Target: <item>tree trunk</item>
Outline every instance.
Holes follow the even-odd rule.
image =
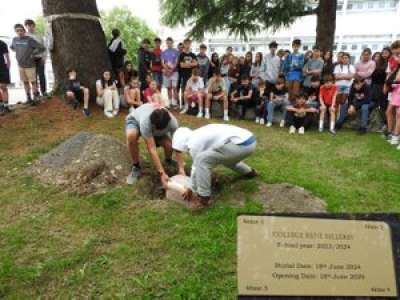
[[[335,40],[336,22],[336,18],[337,0],[320,0],[319,5],[317,9],[317,25],[316,34],[317,32],[316,41],[316,45],[320,47],[322,51],[332,50]]]
[[[103,71],[111,67],[106,45],[106,40],[104,32],[100,23],[95,20],[90,20],[79,18],[67,18],[62,16],[52,21],[52,28],[54,43],[54,47],[51,53],[52,62],[55,79],[55,91],[60,92],[64,90],[67,69],[72,68],[76,69],[78,73],[78,78],[82,85],[90,88],[92,99],[95,95],[95,85],[96,79],[100,78]],[[100,16],[97,7],[96,0],[42,0],[43,10],[45,17],[63,14],[73,14],[75,13],[98,17]]]

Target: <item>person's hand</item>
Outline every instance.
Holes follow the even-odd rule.
[[[183,192],[182,196],[184,200],[189,202],[189,200],[190,202],[193,196],[193,191],[191,189],[188,188]]]
[[[351,105],[348,110],[348,112],[351,116],[352,115],[356,113],[355,108],[353,105]]]
[[[160,176],[161,181],[162,185],[165,190],[168,190],[168,182],[169,178],[167,174],[164,171]]]

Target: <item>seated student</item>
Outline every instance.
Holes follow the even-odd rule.
[[[90,116],[89,107],[89,89],[83,86],[77,79],[77,73],[75,69],[68,69],[67,74],[68,78],[66,83],[65,90],[66,99],[72,102],[75,110],[79,107],[79,102],[84,102],[84,107],[83,112],[87,117]]]
[[[267,118],[268,100],[268,88],[267,90],[265,81],[261,80],[260,79],[258,86],[258,95],[256,103],[256,123],[259,124],[264,125]]]
[[[271,127],[272,125],[274,113],[275,109],[277,108],[282,110],[283,116],[280,125],[281,128],[285,127],[286,111],[287,107],[289,104],[289,98],[288,91],[286,87],[285,80],[283,77],[279,77],[277,81],[271,89],[268,105],[267,127]]]
[[[163,101],[161,95],[160,91],[158,89],[158,85],[156,81],[154,80],[153,79],[150,83],[148,89],[147,87],[143,93],[144,97],[144,103],[154,103],[158,104],[162,106],[165,106]]]
[[[104,107],[104,113],[107,118],[112,118],[118,115],[120,104],[120,100],[119,96],[116,82],[112,78],[111,72],[107,70],[102,74],[102,78],[96,82],[97,100],[97,105]]]
[[[304,91],[307,97],[307,104],[311,107],[319,109],[319,98],[321,79],[320,81],[320,76],[312,76],[309,87],[304,87],[303,91]]]
[[[257,172],[243,161],[255,151],[256,147],[256,138],[250,131],[235,126],[222,124],[210,124],[195,130],[187,128],[180,128],[175,132],[172,142],[172,148],[175,150],[178,167],[178,171],[180,175],[185,175],[183,153],[189,153],[193,161],[190,182],[190,188],[186,189],[183,195],[184,199],[189,202],[191,209],[196,210],[204,209],[210,205],[210,200],[212,192],[211,187],[212,170],[219,165],[225,166],[248,178],[253,178],[257,176]]]
[[[296,101],[294,105],[288,106],[287,111],[287,120],[289,127],[290,125],[289,133],[292,134],[296,133],[296,130],[298,130],[298,133],[302,135],[304,134],[306,129],[308,129],[312,122],[314,113],[318,112],[317,109],[307,104],[307,94],[301,93],[296,96]]]
[[[8,85],[11,83],[10,78],[10,72],[11,62],[7,44],[1,40],[0,41],[0,114],[3,113],[10,112],[8,105],[9,97],[8,89]]]
[[[320,103],[320,114],[319,131],[323,133],[324,127],[324,122],[327,111],[329,111],[330,115],[330,133],[336,134],[335,128],[336,112],[336,107],[337,87],[335,84],[334,76],[330,75],[325,75],[323,80],[324,82],[320,89],[320,97],[319,95]]]
[[[254,100],[255,93],[253,89],[252,84],[250,81],[249,77],[245,74],[240,78],[240,82],[239,83],[235,89],[231,94],[231,101],[238,107],[240,114],[240,119],[244,119],[246,112],[246,110],[254,105],[253,98]]]
[[[121,79],[121,84],[123,87],[128,86],[132,78],[134,78],[138,77],[138,72],[135,70],[131,61],[126,61],[124,65],[123,71]]]
[[[197,117],[201,118],[203,114],[204,94],[204,83],[203,79],[200,75],[200,71],[197,67],[192,70],[192,75],[188,81],[187,81],[184,93],[184,103],[185,101],[184,109],[179,113],[185,114],[189,111],[189,106],[195,107],[196,102],[198,104],[199,110]]]
[[[371,98],[370,100],[371,93],[370,86],[368,86],[364,78],[359,77],[355,79],[352,86],[350,91],[348,108],[347,113],[350,115],[354,115],[359,111],[361,115],[361,123],[358,131],[360,135],[361,134],[365,134],[367,132],[369,117],[369,110],[371,107]],[[345,117],[344,115],[343,119],[344,121]]]
[[[135,109],[142,105],[144,103],[141,101],[141,97],[140,86],[139,81],[137,77],[132,77],[129,82],[127,86],[124,89],[124,94],[126,103],[129,108],[129,112],[131,112]]]
[[[143,82],[141,82],[141,91],[144,92],[148,87],[149,89],[150,84],[153,80],[153,78],[151,74],[147,74],[145,77],[145,81]]]
[[[213,77],[209,80],[207,88],[207,94],[205,108],[205,118],[210,120],[210,113],[211,101],[219,101],[223,103],[224,111],[224,121],[229,121],[228,110],[228,96],[226,88],[225,81],[221,74],[220,70],[216,69]]]

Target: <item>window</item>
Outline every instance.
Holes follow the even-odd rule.
[[[368,45],[367,44],[363,44],[365,45],[362,45],[362,50],[366,49],[367,47],[368,49]]]
[[[359,10],[363,9],[363,4],[365,3],[360,2],[358,3],[357,4],[357,9],[361,9]]]
[[[347,50],[347,44],[346,46],[345,44],[341,46],[341,50],[343,51]]]
[[[250,51],[254,52],[255,51],[255,47],[253,46],[251,46],[250,49]]]
[[[310,48],[309,47],[308,45],[304,45],[303,48],[304,51],[306,51]]]
[[[334,50],[336,51],[338,47],[338,45],[336,44],[334,44],[333,49]]]
[[[372,9],[374,6],[374,2],[370,1],[368,3],[368,9]]]
[[[343,3],[342,5],[341,3],[337,5],[337,11],[342,11],[343,9]]]
[[[215,52],[215,48],[211,47],[210,50],[211,52]]]
[[[385,1],[379,1],[378,3],[378,7],[382,9],[383,8],[385,7]]]
[[[239,48],[238,47],[234,47],[234,51],[237,52],[239,51]]]
[[[242,48],[243,53],[244,52],[246,51],[246,47],[244,45]],[[253,49],[252,51],[254,51]]]
[[[392,8],[396,8],[397,3],[395,2],[397,1],[393,0],[389,2],[389,7]]]
[[[372,46],[372,50],[378,50],[379,46],[378,44],[373,44]]]
[[[352,10],[353,8],[353,4],[352,3],[348,3],[347,8],[347,10]]]
[[[358,49],[358,45],[357,44],[354,44],[351,46],[351,50],[357,50]]]

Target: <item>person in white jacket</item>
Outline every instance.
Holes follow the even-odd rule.
[[[203,209],[209,206],[211,195],[211,181],[212,169],[218,165],[223,165],[249,178],[257,177],[257,172],[242,161],[252,154],[256,148],[256,137],[249,131],[236,126],[221,124],[210,124],[195,130],[187,128],[179,128],[175,133],[172,142],[172,147],[177,154],[178,171],[180,175],[185,175],[184,162],[182,153],[189,153],[193,161],[191,172],[191,182],[190,186],[183,195],[184,199],[189,202],[193,210]]]

